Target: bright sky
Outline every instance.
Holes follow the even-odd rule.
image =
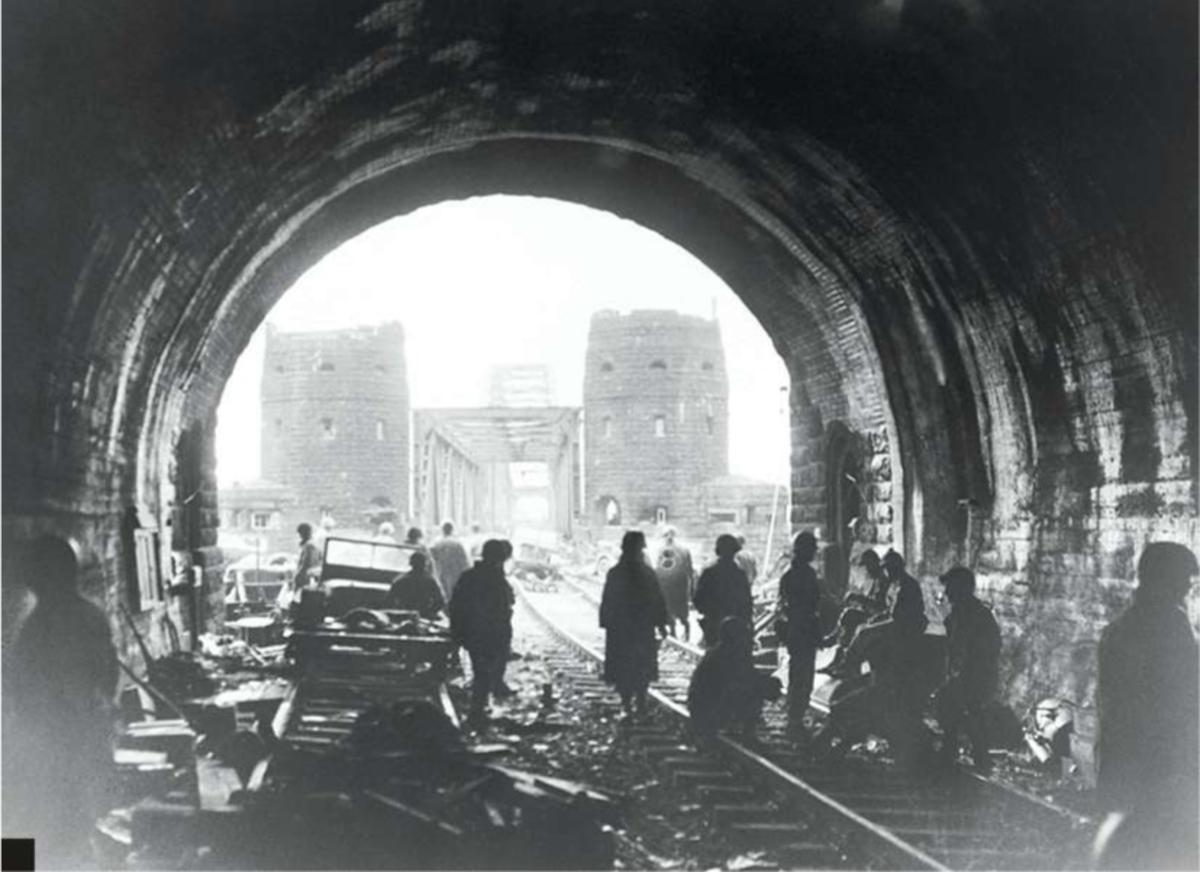
[[[788,422],[783,412],[788,373],[761,326],[727,285],[689,252],[648,229],[609,213],[561,201],[530,197],[492,196],[438,204],[383,223],[342,244],[301,277],[269,314],[268,320],[284,331],[325,330],[397,320],[405,326],[410,399],[414,407],[485,405],[490,367],[506,363],[543,363],[550,366],[558,405],[581,405],[585,347],[590,316],[596,309],[669,309],[709,317],[715,308],[721,326],[730,385],[730,473],[783,482],[788,472]],[[218,476],[222,485],[259,476],[259,392],[264,336],[260,327],[239,360],[225,390],[219,410],[217,436]]]

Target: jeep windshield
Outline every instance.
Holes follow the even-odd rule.
[[[320,578],[322,582],[333,579],[354,581],[389,582],[397,575],[409,571],[409,558],[418,549],[393,543],[328,537],[325,541],[324,554]]]

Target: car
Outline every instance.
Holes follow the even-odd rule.
[[[329,536],[325,540],[317,587],[323,600],[321,609],[325,616],[339,617],[356,608],[382,609],[392,582],[399,575],[409,571],[409,559],[420,548],[383,541],[353,539]],[[288,590],[285,605],[290,605],[300,598]]]
[[[286,589],[295,572],[295,562],[293,556],[283,553],[276,553],[269,555],[246,555],[226,567],[223,576],[227,612],[247,612],[268,611],[276,603],[280,593]]]

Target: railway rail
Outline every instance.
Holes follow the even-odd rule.
[[[747,743],[732,736],[720,735],[713,750],[692,748],[684,755],[677,733],[687,719],[686,694],[691,672],[703,651],[685,642],[669,638],[660,653],[660,679],[649,693],[669,727],[666,731],[643,728],[647,740],[676,755],[674,781],[698,787],[701,799],[712,802],[713,821],[768,841],[792,838],[812,854],[812,864],[915,869],[1085,869],[1092,829],[1089,820],[1003,783],[964,771],[935,777],[902,773],[883,760],[851,754],[835,763],[814,759],[790,739],[781,707],[768,706],[757,743]],[[558,585],[538,585],[540,591],[516,584],[521,602],[577,657],[593,662],[602,661],[603,638],[594,618],[600,590],[592,579],[566,578]],[[819,821],[826,838],[813,841],[813,830],[796,823],[801,818]],[[762,802],[765,790],[776,801]]]

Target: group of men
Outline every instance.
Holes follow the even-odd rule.
[[[788,712],[794,735],[802,742],[808,735],[807,713],[814,684],[817,650],[838,645],[833,664],[824,670],[841,679],[859,677],[865,662],[871,663],[872,693],[886,692],[889,730],[907,764],[918,756],[925,692],[917,674],[921,666],[921,640],[928,625],[920,583],[906,571],[902,555],[890,550],[882,559],[870,549],[859,559],[870,580],[869,591],[850,593],[834,634],[823,633],[821,622],[822,587],[812,563],[819,551],[815,534],[804,531],[794,538],[791,565],[780,579],[774,631],[788,654]],[[739,538],[725,533],[715,540],[716,561],[705,568],[690,591],[693,572],[690,552],[675,541],[675,531],[668,529],[654,565],[671,634],[680,620],[687,638],[689,600],[699,613],[706,652],[693,677],[689,698],[694,724],[704,733],[725,725],[748,733],[765,700],[779,695],[777,686],[758,680],[752,657],[754,627],[752,585],[756,571]],[[935,694],[935,708],[945,736],[941,746],[944,763],[957,757],[959,735],[966,734],[976,768],[986,772],[990,767],[983,715],[998,686],[1000,632],[990,609],[975,597],[975,575],[964,567],[955,567],[940,577],[952,609],[947,620],[947,675]]]
[[[891,549],[882,558],[868,549],[859,560],[871,582],[868,590],[849,593],[833,633],[823,633],[820,619],[821,585],[812,563],[819,551],[815,535],[805,531],[794,538],[792,564],[780,581],[776,633],[789,655],[788,712],[796,736],[808,738],[806,715],[814,683],[817,650],[837,645],[833,660],[823,671],[840,680],[862,681],[862,664],[869,663],[871,672],[860,692],[881,702],[884,726],[903,765],[915,766],[924,761],[922,716],[929,689],[920,673],[928,664],[923,655],[928,622],[920,582],[908,573],[902,555]],[[987,773],[991,768],[985,717],[999,684],[1000,629],[989,607],[975,596],[976,583],[973,571],[958,565],[939,576],[951,611],[944,621],[947,642],[943,677],[933,694],[934,709],[942,732],[940,760],[947,767],[957,760],[960,738],[966,737],[975,769]]]
[[[503,678],[511,651],[514,593],[505,575],[505,564],[514,554],[510,541],[492,538],[483,543],[477,560],[472,564],[466,547],[455,535],[454,523],[446,521],[441,526],[442,536],[430,546],[424,546],[421,528],[409,527],[403,544],[410,549],[409,570],[395,577],[383,602],[386,609],[415,612],[428,621],[448,614],[452,639],[468,652],[472,668],[472,686],[468,723],[474,727],[483,724],[489,697],[504,698],[513,694]],[[321,553],[312,540],[312,526],[304,522],[297,527],[301,546],[293,585],[300,588],[312,582],[313,572],[320,567]],[[385,521],[375,537],[375,541],[395,543],[393,526]]]
[[[1200,765],[1200,651],[1184,605],[1198,568],[1194,553],[1180,544],[1153,541],[1141,552],[1132,604],[1104,630],[1099,643],[1096,752],[1098,796],[1110,815],[1101,832],[1102,868],[1196,868]],[[117,662],[106,615],[78,592],[79,563],[75,549],[61,537],[45,536],[29,543],[23,571],[36,603],[4,657],[4,780],[6,831],[37,834],[48,865],[86,866],[87,837],[106,788]],[[811,564],[817,553],[816,537],[806,531],[794,539],[791,566],[780,581],[778,632],[790,656],[789,713],[801,725],[811,689],[817,648],[838,642],[844,650],[834,672],[849,676],[863,660],[885,667],[890,659],[898,686],[904,686],[905,646],[923,634],[924,608],[919,584],[907,574],[899,554],[863,559],[873,586],[848,605],[863,612],[852,629],[844,618],[834,636],[823,636],[819,619],[820,582]],[[748,578],[736,565],[737,540],[719,539],[717,561],[700,575],[693,601],[702,612],[709,647],[692,681],[693,718],[702,732],[730,726],[729,711],[751,726],[761,702],[779,689],[759,679],[750,659],[752,638],[746,610]],[[934,699],[943,730],[942,754],[957,757],[959,735],[966,734],[975,763],[986,769],[987,748],[980,716],[998,687],[1000,634],[991,610],[975,596],[975,577],[967,567],[954,567],[940,576],[951,611],[946,619],[947,674]],[[479,559],[451,584],[448,609],[452,636],[468,651],[473,667],[471,718],[482,720],[489,695],[500,695],[512,634],[513,592],[503,570],[512,545],[495,539],[484,542]],[[667,634],[667,609],[656,575],[644,559],[645,536],[632,530],[623,543],[624,562],[610,572],[600,621],[624,645],[605,670],[635,714],[655,673],[654,633]],[[412,555],[412,572],[428,572],[420,553]]]
[[[1096,771],[1099,802],[1108,815],[1096,844],[1099,868],[1195,868],[1200,855],[1200,650],[1185,608],[1185,600],[1199,569],[1194,553],[1178,543],[1152,542],[1145,547],[1137,564],[1137,584],[1131,606],[1102,631],[1098,651]],[[902,764],[924,761],[922,712],[929,696],[920,679],[927,623],[920,583],[907,572],[902,556],[891,550],[881,559],[869,550],[859,560],[871,580],[868,590],[849,594],[834,633],[824,636],[820,627],[821,584],[811,564],[818,552],[816,537],[805,531],[794,539],[791,566],[780,580],[776,631],[789,656],[788,716],[800,735],[813,684],[816,651],[837,644],[834,662],[824,671],[840,679],[860,680],[863,662],[872,665],[867,689],[882,697],[886,724]],[[976,596],[976,575],[968,568],[956,565],[938,577],[951,610],[945,619],[944,676],[931,697],[942,735],[935,760],[948,767],[957,761],[961,739],[966,738],[975,769],[990,772],[988,717],[999,691],[1001,632],[992,610]],[[722,726],[746,730],[774,689],[752,673],[746,622],[739,617],[725,617],[717,644],[706,653],[692,681],[692,721],[708,732]]]

